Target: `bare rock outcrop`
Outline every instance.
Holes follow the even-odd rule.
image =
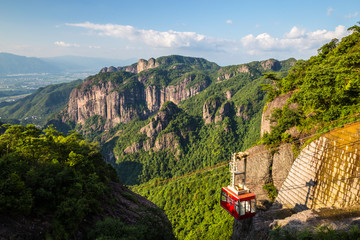
[[[132,154],[142,149],[145,151],[150,151],[151,149],[156,152],[156,151],[169,150],[175,153],[176,156],[179,156],[180,152],[179,147],[180,143],[179,138],[172,132],[168,133],[158,136],[162,130],[166,128],[175,114],[181,111],[175,104],[171,102],[167,102],[163,107],[151,120],[149,124],[140,129],[140,133],[147,136],[148,138],[147,140],[133,143],[124,150],[124,154]]]
[[[280,189],[288,174],[295,160],[294,153],[292,149],[293,145],[288,143],[285,143],[280,146],[278,151],[273,155],[272,172],[274,186],[278,189]]]
[[[164,107],[151,119],[150,123],[142,128],[141,128],[140,132],[150,138],[156,137],[159,133],[167,127],[174,114],[178,113],[180,110],[174,103],[170,102],[168,102],[166,106],[162,106]]]
[[[153,150],[156,152],[159,151],[165,150],[167,149],[175,153],[176,157],[180,155],[180,151],[179,147],[180,143],[178,138],[177,137],[174,133],[168,133],[157,137],[157,138],[154,144]]]
[[[151,85],[146,87],[145,92],[146,96],[146,100],[148,109],[152,112],[158,111],[161,107],[166,101],[171,101],[175,103],[175,104],[179,104],[180,102],[200,93],[202,91],[209,85],[209,82],[205,81],[198,84],[192,85],[190,88],[189,85],[195,78],[195,76],[191,75],[186,77],[178,83],[174,85],[170,85],[165,87],[160,87]]]
[[[264,145],[257,145],[245,151],[249,154],[247,158],[246,177],[246,184],[249,189],[257,195],[257,200],[262,201],[269,200],[266,193],[262,187],[271,180],[270,169],[272,162],[272,156],[270,152],[266,148]]]
[[[217,115],[215,117],[215,123],[217,123],[223,121],[226,116],[229,116],[231,109],[231,104],[229,102],[225,102],[220,108]]]
[[[278,60],[272,59],[268,59],[270,60],[263,61],[262,60],[261,65],[264,70],[270,70],[277,71],[281,69],[281,64]]]
[[[281,109],[283,106],[287,104],[287,100],[291,98],[292,94],[293,93],[288,93],[276,97],[274,100],[268,103],[267,104],[264,109],[266,109],[265,110],[262,115],[261,126],[261,136],[263,136],[265,132],[270,132],[271,130],[271,126],[276,126],[276,121],[275,123],[271,123],[270,118],[271,114],[274,109],[279,108]],[[299,105],[292,103],[288,105],[290,109],[296,109]]]
[[[73,89],[70,95],[68,105],[63,114],[62,121],[71,121],[77,124],[84,124],[87,119],[95,115],[99,115],[106,121],[105,126],[105,130],[113,127],[119,123],[127,123],[133,119],[139,117],[144,117],[159,111],[163,104],[167,101],[171,101],[177,104],[203,91],[209,84],[208,80],[195,84],[191,84],[197,76],[194,75],[186,76],[176,84],[162,87],[150,84],[146,84],[147,78],[139,76],[139,82],[134,82],[134,87],[123,89],[128,81],[137,81],[132,79],[120,83],[109,81],[99,81],[96,77],[87,79],[80,87]],[[140,67],[143,71],[146,68],[156,67],[157,65],[154,59],[147,61],[141,61]]]
[[[248,66],[246,65],[239,65],[237,69],[235,69],[235,71],[230,72],[226,72],[223,68],[218,71],[218,75],[217,79],[218,81],[227,80],[234,76],[235,76],[239,73],[250,73],[250,70]]]
[[[205,120],[205,124],[209,124],[214,121],[215,118],[215,114],[220,106],[221,106],[221,103],[219,99],[215,98],[206,101],[203,106],[203,119]]]
[[[154,58],[151,58],[147,61],[143,59],[140,59],[137,64],[137,73],[139,73],[145,70],[153,68],[160,66],[159,65]]]
[[[134,73],[139,73],[145,70],[153,68],[160,66],[159,65],[154,58],[150,58],[149,60],[141,59],[138,62],[138,63],[128,66],[124,67],[116,67],[112,66],[108,67],[105,67],[100,70],[101,73],[109,72],[113,72],[124,71]]]
[[[120,87],[110,81],[102,82],[94,84],[95,79],[86,81],[78,88],[74,88],[70,95],[68,105],[65,114],[63,114],[63,121],[69,120],[78,124],[84,124],[87,119],[95,115],[99,115],[105,119],[105,129],[108,129],[121,122],[127,123],[136,117],[142,116],[144,113],[138,108],[136,106],[145,100],[145,95],[142,87],[129,89],[128,91],[114,91]]]
[[[250,119],[249,118],[249,116],[247,114],[247,107],[243,105],[241,105],[237,107],[236,111],[236,115],[237,117],[241,117],[246,120]]]

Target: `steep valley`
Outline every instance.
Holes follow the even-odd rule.
[[[311,165],[301,158],[308,147],[315,145],[318,150],[325,141],[321,140],[322,133],[350,122],[358,121],[360,84],[359,79],[359,41],[360,30],[355,31],[340,42],[334,40],[322,47],[317,55],[306,61],[291,59],[280,61],[273,59],[223,67],[201,58],[184,57],[175,55],[146,60],[142,59],[132,65],[123,67],[105,67],[97,74],[86,79],[53,89],[45,88],[23,100],[29,107],[21,108],[16,103],[11,106],[0,106],[0,112],[5,116],[0,121],[7,122],[22,119],[34,110],[31,106],[40,94],[57,97],[58,104],[55,110],[49,111],[42,105],[38,105],[44,120],[36,123],[45,126],[52,125],[63,132],[76,131],[89,141],[98,142],[104,159],[114,167],[121,183],[154,203],[165,212],[171,222],[175,238],[181,239],[262,239],[274,236],[285,236],[287,230],[276,230],[274,220],[279,223],[299,209],[299,204],[311,209],[310,203],[327,208],[341,206],[328,203],[321,205],[316,199],[299,203],[279,190],[299,180],[286,179],[301,173],[296,164]],[[232,153],[246,151],[248,157],[247,184],[256,195],[259,214],[247,221],[237,221],[219,206],[220,187],[228,186],[230,177],[227,165]],[[332,158],[324,157],[326,164],[319,163],[313,173],[319,179],[332,169],[341,172],[342,158],[336,157],[336,167],[331,168]],[[345,148],[352,151],[348,158],[353,160],[347,166],[347,172],[358,173],[358,153],[352,143]],[[142,199],[124,189],[123,197],[138,204]],[[332,196],[329,189],[330,184],[317,190],[317,196]],[[350,194],[353,205],[359,202],[356,194]],[[358,189],[358,182],[351,182],[350,189]],[[290,207],[279,211],[275,208],[279,204]],[[332,134],[340,138],[342,133],[333,130]],[[332,137],[326,144],[330,145],[335,141]],[[335,145],[342,147],[340,139]],[[341,186],[343,193],[346,186]]]

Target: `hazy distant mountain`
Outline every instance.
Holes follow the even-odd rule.
[[[123,66],[128,65],[137,60],[135,59],[129,59],[125,60],[119,59],[95,58],[91,57],[69,56],[58,56],[60,57],[44,58],[40,58],[43,60],[49,63],[54,64],[58,66],[64,71],[93,71],[97,72],[101,69],[106,66]]]
[[[55,65],[38,58],[20,56],[8,53],[0,53],[0,75],[9,74],[33,73],[43,73],[45,72],[50,73],[61,72],[60,68]]]
[[[106,66],[118,66],[127,65],[135,61],[134,59],[122,60],[117,59],[95,58],[88,57],[68,56],[64,56],[48,58],[44,58],[28,57],[16,55],[8,53],[0,53],[0,75],[15,74],[38,73],[54,73],[71,72],[75,72],[94,71],[94,73],[98,72],[102,68]]]

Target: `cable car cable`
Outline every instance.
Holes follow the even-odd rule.
[[[213,166],[211,166],[196,170],[177,177],[172,178],[163,180],[159,182],[156,182],[152,184],[141,187],[139,188],[141,189],[146,187],[146,188],[150,187],[164,183],[182,179],[189,176],[195,175],[195,174],[208,172],[218,168],[226,166],[231,160],[227,160],[219,163]],[[339,127],[335,127],[324,132],[317,133],[298,139],[294,140],[288,143],[292,143],[296,142],[313,137],[313,136],[320,135],[327,133],[337,128],[342,128],[343,126]],[[274,148],[252,154],[251,157],[253,157],[261,154],[271,152],[275,150],[273,149],[277,149],[282,148],[279,146]],[[359,121],[360,120],[356,120],[354,121],[346,124],[348,125]],[[360,140],[353,142],[352,143],[356,142],[354,143],[360,142]],[[310,154],[305,153],[301,152],[301,153],[309,155]],[[358,116],[360,115],[359,113],[355,115]],[[133,189],[138,190],[137,188],[133,188]],[[334,135],[329,134],[332,136]],[[313,154],[312,157],[314,157]]]

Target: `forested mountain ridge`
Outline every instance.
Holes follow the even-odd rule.
[[[87,137],[99,141],[102,146],[103,155],[116,169],[122,183],[133,185],[140,183],[146,183],[181,175],[229,159],[231,153],[245,149],[258,140],[263,106],[266,101],[266,94],[260,89],[267,81],[261,73],[277,71],[281,77],[295,64],[295,59],[280,61],[272,59],[266,61],[230,66],[221,68],[204,60],[196,60],[179,56],[169,56],[154,60],[154,66],[158,62],[166,64],[142,70],[139,74],[124,70],[111,72],[102,72],[85,80],[83,84],[73,91],[73,103],[70,96],[69,106],[56,118],[69,126],[75,125],[75,129]],[[178,197],[174,191],[158,192],[156,203],[167,212],[173,225],[176,237],[182,239],[196,237],[214,236],[225,238],[231,235],[231,219],[217,207],[219,187],[228,181],[226,168],[222,168],[211,184],[206,182],[211,175],[199,176],[192,179],[197,182],[189,184]],[[109,99],[116,99],[115,104],[124,104],[117,109]],[[179,212],[173,210],[179,208],[183,209],[181,215],[185,221],[180,220]],[[116,118],[108,117],[116,111]],[[151,198],[145,191],[140,193]],[[226,229],[220,233],[217,229]]]
[[[291,135],[286,132],[290,129],[296,127],[300,134],[309,134],[321,130],[329,126],[329,122],[335,122],[340,119],[352,121],[351,117],[359,113],[360,107],[359,92],[360,94],[360,27],[356,25],[348,29],[353,33],[340,40],[335,39],[321,47],[318,51],[318,55],[312,57],[306,61],[299,61],[296,66],[289,71],[289,75],[283,78],[269,77],[273,79],[272,84],[265,87],[269,93],[269,101],[279,96],[289,95],[290,97],[287,103],[280,109],[276,109],[272,114],[270,120],[277,126],[273,126],[271,132],[264,135],[263,142],[268,145],[291,139]],[[298,106],[295,108],[290,106]]]
[[[221,68],[215,64],[202,59],[178,56],[169,56],[156,59],[142,60],[130,66],[107,72],[103,69],[100,73],[87,79],[71,93],[67,107],[58,116],[59,121],[74,127],[86,136],[103,143],[105,156],[118,169],[122,182],[129,184],[145,182],[156,177],[172,177],[201,167],[215,164],[228,156],[230,152],[252,144],[257,138],[256,130],[259,126],[265,94],[261,90],[261,84],[266,83],[261,73],[277,71],[284,74],[295,63],[295,59],[280,61],[272,59],[266,61],[230,66]]]
[[[360,61],[360,27],[356,25],[348,29],[351,33],[340,40],[334,39],[320,48],[317,55],[305,61],[298,61],[286,77],[280,78],[272,74],[266,74],[267,78],[273,80],[263,87],[268,93],[268,101],[264,108],[263,119],[261,144],[248,149],[246,177],[248,182],[247,187],[258,196],[264,195],[261,191],[267,189],[269,197],[273,198],[276,203],[269,211],[262,212],[253,217],[252,222],[234,221],[234,230],[233,237],[237,239],[301,239],[305,238],[310,239],[359,239],[359,223],[354,220],[359,218],[359,201],[357,191],[351,188],[360,188],[358,180],[359,174],[359,147],[357,143],[359,131]],[[255,185],[256,177],[255,173],[259,171],[271,181],[258,180]],[[260,148],[264,149],[263,153],[252,156],[251,152]],[[261,162],[258,168],[254,169],[255,162]],[[322,213],[331,211],[333,215]],[[355,199],[346,196],[353,195]],[[351,216],[345,213],[351,211]],[[297,214],[291,211],[302,212]],[[315,182],[310,188],[311,182]]]
[[[266,100],[266,95],[262,90],[262,85],[269,82],[261,75],[266,72],[276,72],[283,77],[295,63],[295,59],[280,61],[272,59],[266,61],[223,67],[202,59],[178,56],[169,56],[155,59],[153,68],[152,61],[140,60],[143,70],[138,73],[124,70],[109,72],[102,72],[86,79],[70,93],[68,103],[65,108],[48,122],[59,129],[68,130],[75,129],[85,137],[100,142],[103,155],[116,169],[122,183],[133,185],[140,183],[145,183],[182,175],[188,172],[228,160],[231,153],[244,149],[258,140],[262,110]],[[164,202],[155,202],[167,211],[178,238],[211,236],[226,237],[231,236],[231,219],[216,206],[219,187],[228,182],[227,171],[223,167],[210,185],[205,183],[210,175],[193,179],[197,186],[194,190],[191,181],[180,196],[172,198],[173,192],[164,191]],[[189,222],[179,220],[170,209],[176,208],[172,200],[182,204],[183,213]],[[193,195],[191,202],[186,196],[186,192]],[[226,230],[220,233],[216,230],[221,227]],[[138,69],[138,63],[130,66]],[[202,231],[195,231],[200,226]],[[205,184],[207,189],[201,188]],[[141,193],[148,196],[146,192]]]
[[[55,114],[62,110],[66,105],[68,101],[69,96],[73,88],[79,85],[83,80],[76,80],[68,83],[55,84],[44,87],[39,88],[36,92],[28,96],[13,102],[4,102],[0,103],[0,116],[4,121],[14,123],[26,125],[27,124],[33,124],[43,126],[53,114]]]

